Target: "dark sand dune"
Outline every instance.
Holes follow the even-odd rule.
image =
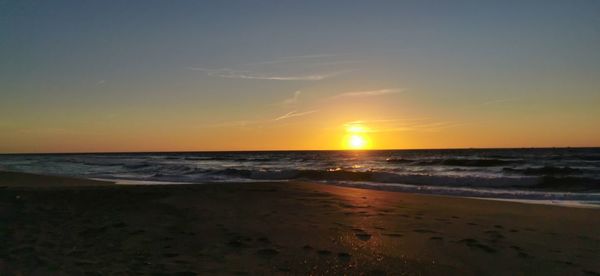
[[[277,183],[135,186],[121,186],[89,181],[84,188],[74,187],[82,180],[0,173],[0,271],[2,275],[23,274],[112,275],[141,273],[161,275],[232,274],[381,274],[470,275],[489,274],[512,275],[598,275],[600,270],[600,210],[558,207],[375,191],[305,183]],[[49,188],[36,189],[25,178]]]

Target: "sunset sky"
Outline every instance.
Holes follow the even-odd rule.
[[[8,1],[0,1],[0,152],[57,152],[336,149],[349,148],[350,135],[360,135],[365,148],[545,147],[558,146],[600,146],[600,1],[191,1]]]

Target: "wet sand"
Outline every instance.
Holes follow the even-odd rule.
[[[0,275],[25,274],[101,275],[144,274],[168,275],[241,274],[343,274],[508,275],[600,275],[600,209],[573,208],[389,192],[340,187],[312,183],[253,183],[188,185],[128,186],[95,181],[0,172]]]

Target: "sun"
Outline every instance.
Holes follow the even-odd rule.
[[[349,137],[348,146],[349,144],[350,148],[357,149],[362,149],[365,147],[366,143],[366,142],[365,138],[359,135],[355,134],[354,134]]]
[[[346,135],[344,139],[344,147],[347,149],[357,150],[366,149],[370,147],[370,140],[366,133],[368,132],[368,129],[362,125],[358,124],[350,124],[346,126]]]

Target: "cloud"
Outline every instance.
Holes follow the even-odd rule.
[[[264,80],[287,81],[317,81],[322,80],[343,74],[352,71],[350,70],[346,70],[331,72],[311,74],[297,75],[283,75],[263,73],[254,72],[246,70],[218,69],[211,69],[195,67],[188,67],[189,70],[200,71],[204,72],[209,76],[225,78],[241,79],[256,80]]]
[[[292,111],[287,113],[274,119],[274,121],[277,121],[291,118],[296,117],[302,116],[310,114],[317,112],[317,110],[311,110],[309,111],[302,112]]]
[[[296,111],[292,111],[272,119],[243,120],[221,122],[203,125],[206,127],[225,128],[231,127],[246,128],[259,128],[273,124],[279,121],[291,118],[303,116],[311,114],[317,112],[317,110],[311,110],[307,111],[301,112]]]
[[[281,104],[284,105],[291,105],[295,104],[299,102],[299,97],[301,93],[301,91],[299,90],[297,91],[295,91],[293,96],[282,101]]]
[[[342,67],[343,64],[356,63],[355,61],[343,60],[339,60],[342,55],[322,54],[312,54],[308,55],[302,55],[282,57],[270,60],[254,62],[236,65],[232,68],[224,68],[214,69],[202,67],[189,67],[186,69],[197,71],[202,71],[208,76],[224,78],[244,79],[253,80],[292,81],[317,81],[326,79],[353,71]]]
[[[358,91],[348,92],[339,94],[332,97],[330,98],[333,99],[341,98],[354,97],[365,97],[380,96],[399,93],[405,91],[402,89],[397,89],[393,88],[395,89],[380,89],[376,90]]]
[[[363,132],[375,133],[388,132],[410,131],[431,132],[439,131],[443,129],[465,125],[461,123],[449,121],[432,121],[426,118],[405,118],[403,119],[391,119],[369,120],[361,120],[348,122],[343,125],[346,129],[351,126],[357,126],[355,125],[363,126]]]

